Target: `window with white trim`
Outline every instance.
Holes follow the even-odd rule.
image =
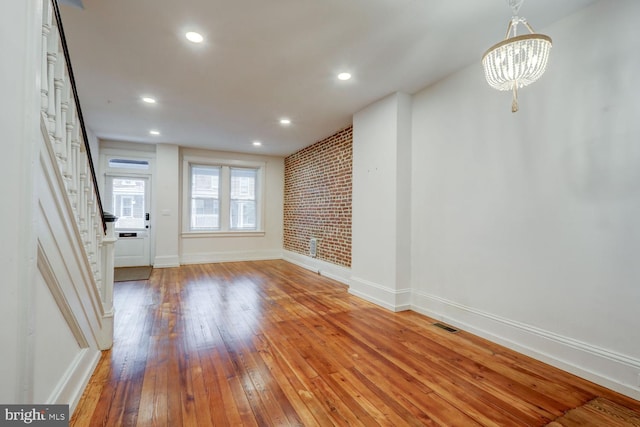
[[[242,232],[262,232],[261,218],[262,214],[261,196],[264,164],[255,162],[227,161],[212,161],[208,164],[196,158],[184,158],[185,181],[184,192],[184,205],[185,211],[184,231],[188,233],[225,232],[229,233]]]
[[[220,167],[201,165],[191,165],[190,170],[190,178],[191,186],[190,197],[191,201],[190,206],[190,230],[216,230],[220,228],[220,221],[219,208],[220,202],[219,197],[220,171]]]
[[[230,230],[257,230],[256,213],[256,191],[257,169],[239,168],[230,168]]]

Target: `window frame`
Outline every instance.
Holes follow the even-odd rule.
[[[182,236],[187,238],[249,236],[264,236],[264,216],[265,162],[248,161],[227,159],[212,159],[190,156],[184,156],[183,160],[182,205]],[[220,171],[218,201],[219,199],[219,229],[191,229],[191,212],[192,188],[191,184],[192,176],[192,166],[219,167]],[[255,196],[256,218],[256,229],[231,229],[231,169],[256,169],[256,185]]]
[[[258,225],[259,215],[258,210],[258,180],[259,168],[250,168],[233,166],[229,168],[229,229],[233,231],[258,231]],[[234,198],[232,194],[233,192],[233,171],[255,171],[254,179],[253,194],[254,194],[253,199],[247,199],[240,197]],[[256,219],[255,217],[256,228],[233,227],[233,214],[234,202],[238,204],[235,206],[242,207],[242,201],[249,201],[253,203]],[[240,192],[241,194],[244,186],[242,181],[240,181]],[[250,192],[250,185],[245,188]]]
[[[222,226],[221,216],[220,212],[221,208],[221,197],[222,175],[222,169],[220,166],[206,165],[199,163],[190,163],[188,167],[188,189],[189,195],[187,205],[187,209],[188,211],[187,216],[188,230],[191,232],[204,232],[219,231]],[[217,193],[217,197],[213,198],[215,207],[215,202],[217,199],[218,205],[218,225],[210,228],[204,227],[193,227],[192,221],[194,205],[194,200],[199,199],[205,200],[207,198],[200,196],[194,197],[192,191],[193,193],[194,180],[193,169],[197,167],[204,168],[217,169],[218,184]]]
[[[128,218],[133,218],[133,200],[134,200],[133,196],[129,195],[120,195],[120,208],[119,217]],[[125,213],[125,209],[129,209],[129,213],[127,216]],[[125,206],[125,200],[129,201],[128,206]]]

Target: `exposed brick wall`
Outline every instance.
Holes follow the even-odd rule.
[[[338,265],[350,267],[351,263],[352,213],[352,127],[350,126],[323,140],[301,150],[285,158],[284,219],[284,249],[308,256],[310,238],[314,237],[318,239],[317,250],[317,258]]]

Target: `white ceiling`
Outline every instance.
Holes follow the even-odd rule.
[[[413,93],[470,64],[476,63],[481,74],[480,58],[486,49],[503,38],[511,12],[504,0],[83,0],[84,8],[60,6],[86,124],[101,139],[154,143],[159,142],[229,151],[287,155],[320,140],[349,125],[354,112],[395,91]],[[538,30],[587,5],[595,0],[527,0],[519,12]],[[193,45],[183,37],[187,30],[200,31],[206,38],[202,45]],[[354,74],[350,82],[337,81],[336,73],[346,70]],[[158,103],[151,106],[140,101],[142,95],[156,96]],[[292,125],[283,128],[277,120],[285,116],[292,119]],[[161,136],[149,136],[149,129],[159,129]],[[261,140],[263,147],[252,147],[253,140]]]

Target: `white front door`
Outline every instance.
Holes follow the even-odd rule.
[[[113,213],[118,218],[115,224],[115,233],[118,239],[115,245],[115,267],[140,266],[150,265],[150,235],[149,231],[150,217],[150,194],[149,181],[148,177],[106,175],[106,210]]]

